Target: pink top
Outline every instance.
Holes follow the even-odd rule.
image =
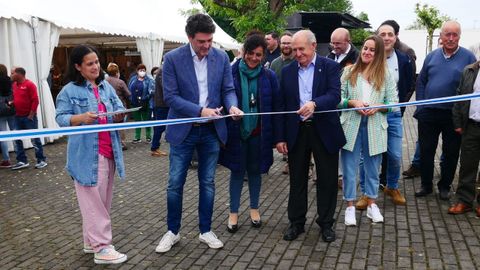
[[[107,131],[102,131],[104,132],[99,132],[99,153],[107,158],[112,159],[114,158],[113,153],[112,143],[110,133]],[[95,96],[98,101],[98,113],[102,113],[106,112],[106,107],[100,100],[98,89],[98,87],[93,87],[93,91]],[[102,117],[98,117],[98,123],[101,124],[107,124],[107,118],[108,117],[104,116]]]

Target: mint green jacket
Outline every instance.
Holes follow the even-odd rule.
[[[369,154],[371,156],[377,155],[387,151],[387,131],[388,125],[386,113],[378,112],[369,117],[367,125],[368,134]],[[340,120],[347,142],[343,148],[344,150],[353,151],[358,135],[361,119],[361,115],[355,111],[349,111],[345,112],[342,112]],[[387,76],[384,84],[379,91],[374,90],[371,95],[368,104],[388,104],[397,103],[398,101],[397,87],[393,77],[388,71]],[[360,75],[358,75],[357,82],[355,87],[345,78],[350,71],[352,66],[346,67],[341,78],[341,96],[342,100],[338,107],[341,108],[347,108],[348,100],[360,100],[362,95],[362,83],[365,79]]]

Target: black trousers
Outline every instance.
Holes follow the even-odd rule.
[[[480,158],[480,123],[469,122],[462,136],[460,160],[460,166],[459,181],[456,196],[459,201],[471,206],[473,205],[473,201],[475,200],[476,190],[477,175]],[[478,203],[480,203],[480,195],[477,199]]]
[[[318,217],[316,221],[321,228],[329,228],[333,226],[334,221],[334,215],[336,206],[338,189],[338,160],[339,156],[338,152],[334,154],[328,153],[320,139],[314,131],[313,123],[309,122],[305,123],[301,123],[296,143],[293,149],[289,149],[288,155],[290,176],[290,189],[288,205],[288,218],[292,225],[303,227],[306,221],[306,215],[308,207],[308,201],[307,197],[308,191],[308,175],[310,160],[312,152],[314,157],[316,169],[316,179],[317,211]]]
[[[444,156],[444,160],[441,169],[441,178],[437,185],[439,190],[449,190],[454,178],[458,160],[461,141],[461,136],[454,131],[451,110],[435,109],[424,109],[425,111],[418,118],[418,132],[420,148],[420,161],[421,179],[422,187],[426,189],[431,190],[433,186],[434,164],[434,158],[440,134],[442,134],[442,151]]]

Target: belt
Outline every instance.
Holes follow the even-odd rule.
[[[300,126],[304,126],[308,127],[313,126],[313,120],[311,119],[306,119],[308,120],[300,121]]]
[[[480,122],[475,121],[471,119],[469,119],[468,122],[473,125],[479,127],[480,127]]]
[[[213,124],[213,120],[209,120],[211,121],[203,122],[198,122],[192,123],[193,128],[194,127],[198,127],[205,126]]]

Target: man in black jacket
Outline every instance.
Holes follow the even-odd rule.
[[[351,65],[355,63],[358,57],[358,50],[351,44],[350,35],[349,31],[344,28],[337,28],[332,32],[330,46],[331,44],[332,49],[331,53],[326,56],[340,64],[342,68]]]

